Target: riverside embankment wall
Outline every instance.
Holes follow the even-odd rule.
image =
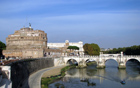
[[[54,66],[54,62],[53,59],[38,59],[30,60],[32,59],[29,60],[25,59],[27,60],[23,60],[12,63],[9,64],[10,67],[11,65],[11,74],[12,88],[21,88],[22,86],[22,82],[29,77],[30,73],[31,75],[32,73],[44,68],[49,67],[50,67]]]

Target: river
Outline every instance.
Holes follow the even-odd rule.
[[[133,61],[128,61],[126,65],[126,69],[119,69],[117,68],[118,66],[117,62],[113,61],[115,60],[108,60],[106,63],[106,68],[104,69],[96,69],[96,66],[94,65],[88,66],[87,68],[79,69],[74,68],[67,71],[65,77],[62,78],[62,80],[56,82],[49,85],[49,88],[57,88],[56,85],[57,84],[63,85],[59,87],[62,88],[60,87],[65,88],[140,88],[140,65],[139,63],[131,62]],[[123,80],[125,80],[126,83],[124,84],[119,83]],[[96,85],[91,85],[94,84]]]

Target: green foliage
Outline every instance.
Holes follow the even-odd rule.
[[[100,53],[100,47],[96,44],[93,43],[91,44],[86,43],[83,47],[85,52],[85,54],[92,55],[99,55]]]
[[[119,49],[113,48],[114,49],[109,51],[105,51],[102,53],[107,53],[111,54],[120,53],[122,51],[124,54],[129,55],[140,55],[140,45],[136,46],[136,45],[129,47],[117,48]]]
[[[70,46],[66,49],[70,49],[79,50],[79,47],[75,46]]]
[[[6,45],[2,42],[0,40],[0,57],[2,54],[2,50],[6,49]]]
[[[48,88],[49,84],[53,83],[54,81],[59,79],[65,76],[65,71],[67,71],[67,70],[75,67],[75,65],[70,65],[72,66],[67,66],[61,69],[61,74],[59,75],[49,77],[45,78],[42,78],[41,81],[41,88]],[[62,88],[63,88],[65,87],[61,85]]]
[[[0,49],[2,49],[2,50],[6,48],[6,45],[2,42],[0,40]]]

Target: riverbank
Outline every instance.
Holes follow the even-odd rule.
[[[46,71],[50,71],[49,70],[62,67],[63,66],[59,66],[55,67],[50,67],[39,70],[36,72],[35,72],[29,76],[30,77],[25,80],[24,81],[22,85],[23,85],[22,88],[41,88],[41,78],[44,72],[45,74]],[[17,86],[16,88],[18,88]],[[15,88],[15,87],[14,86],[14,88]]]
[[[48,71],[46,71],[43,75],[41,79],[41,88],[48,88],[49,84],[50,84],[56,81],[61,79],[61,78],[65,76],[65,71],[67,71],[67,70],[75,67],[75,65],[71,65],[71,66],[62,67],[60,68],[52,69]]]
[[[63,67],[51,69],[45,72],[42,76],[42,78],[47,77],[54,76],[55,75],[59,75],[61,73],[61,69],[65,67],[66,66],[61,66]]]

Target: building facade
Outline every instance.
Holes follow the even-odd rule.
[[[10,57],[25,58],[36,58],[43,57],[44,53],[44,51],[47,47],[47,35],[44,31],[40,30],[33,30],[33,28],[29,27],[25,27],[27,28],[22,28],[19,30],[15,31],[15,33],[11,35],[9,35],[6,39],[6,46],[7,44],[6,50],[3,51],[3,55],[5,55],[5,57]]]
[[[49,49],[57,49],[61,50],[62,53],[61,54],[62,56],[67,55],[70,53],[73,53],[83,55],[84,54],[83,43],[82,41],[76,42],[70,42],[67,40],[63,43],[48,43],[47,46]],[[69,46],[75,46],[79,47],[79,50],[75,50],[71,51],[67,49],[68,47]],[[53,53],[53,52],[52,51],[52,53]]]

